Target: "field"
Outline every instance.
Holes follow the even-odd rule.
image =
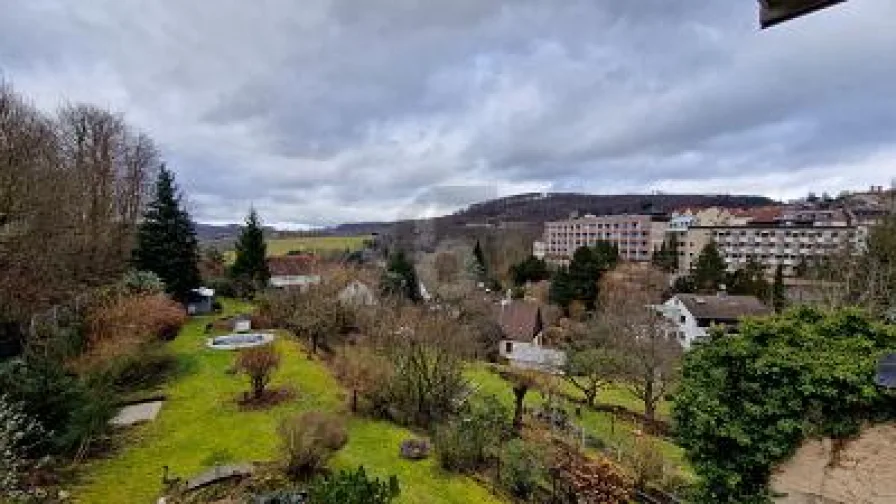
[[[359,235],[355,236],[317,236],[286,238],[271,238],[266,240],[268,256],[283,256],[293,251],[312,253],[318,256],[326,257],[343,253],[347,250],[351,252],[362,249],[364,241],[370,239],[370,235]],[[226,262],[232,263],[235,258],[234,242],[230,242],[225,245],[219,245],[221,250],[225,250],[224,257]]]
[[[126,447],[108,458],[91,461],[81,468],[82,480],[74,492],[75,501],[81,503],[153,503],[162,490],[162,466],[169,465],[174,475],[188,478],[217,463],[273,460],[277,454],[276,426],[283,416],[311,410],[322,410],[340,414],[345,412],[345,392],[320,362],[308,358],[304,348],[293,339],[281,334],[276,343],[283,357],[281,367],[273,379],[273,386],[289,384],[298,391],[298,399],[265,411],[239,412],[233,399],[248,387],[246,380],[227,372],[234,360],[231,352],[205,349],[203,329],[209,318],[199,317],[193,319],[170,345],[179,360],[180,373],[161,391],[169,397],[156,421],[132,429],[126,436]],[[399,442],[413,435],[410,431],[385,422],[354,418],[349,421],[349,443],[334,459],[335,468],[348,468],[363,464],[372,473],[379,476],[398,475],[402,490],[399,502],[405,504],[432,504],[501,503],[488,490],[470,478],[442,472],[433,458],[419,462],[406,461],[398,457]],[[227,311],[236,312],[240,306],[228,302]]]
[[[367,235],[361,235],[359,236],[333,236],[311,237],[283,238],[271,239],[267,241],[269,255],[274,256],[286,255],[289,251],[297,251],[310,252],[318,254],[323,254],[335,252],[354,251],[362,248],[364,240],[372,238]]]

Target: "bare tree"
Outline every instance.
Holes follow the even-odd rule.
[[[136,223],[146,201],[146,183],[158,164],[158,153],[149,138],[134,132],[121,117],[94,107],[79,105],[66,106],[55,116],[45,115],[21,98],[9,85],[0,83],[0,316],[6,324],[21,324],[34,312],[70,298],[88,288],[108,283],[120,275],[127,266]]]
[[[566,350],[567,358],[564,371],[564,379],[584,394],[587,406],[594,408],[598,393],[618,378],[620,367],[620,356],[615,347],[610,328],[596,321],[592,320],[587,323],[575,326],[582,328],[569,337],[570,343]]]
[[[683,350],[677,339],[671,322],[655,308],[661,301],[666,285],[666,277],[660,272],[651,268],[615,276],[605,280],[602,290],[600,318],[612,333],[619,357],[620,371],[623,381],[644,404],[644,415],[648,421],[654,420],[658,403],[671,389],[677,378],[677,372]]]

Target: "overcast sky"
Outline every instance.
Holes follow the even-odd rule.
[[[91,102],[119,111],[156,140],[187,194],[195,218],[205,222],[240,221],[253,204],[267,222],[317,225],[441,213],[484,198],[527,191],[752,193],[780,198],[888,183],[896,171],[896,3],[891,0],[856,0],[766,31],[757,30],[756,0],[300,0],[0,0],[0,74],[39,106],[51,110],[65,99]]]

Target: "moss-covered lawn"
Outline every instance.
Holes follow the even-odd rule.
[[[152,503],[162,490],[162,466],[168,465],[176,476],[190,477],[215,464],[232,461],[263,461],[275,458],[277,451],[276,425],[283,416],[310,410],[344,411],[344,391],[322,364],[308,359],[301,345],[287,337],[278,338],[276,344],[282,355],[282,364],[271,385],[290,385],[299,393],[295,400],[261,412],[240,412],[233,400],[248,387],[246,380],[228,373],[235,355],[231,352],[206,349],[203,328],[210,319],[200,317],[192,320],[170,346],[179,361],[180,371],[161,391],[169,398],[155,422],[132,428],[124,434],[123,448],[104,459],[89,462],[79,471],[83,478],[73,494],[78,503]],[[405,461],[398,457],[398,443],[412,433],[388,423],[355,418],[349,421],[349,443],[334,460],[335,467],[352,467],[362,464],[372,473],[383,476],[397,474],[402,488],[401,503],[411,504],[500,503],[486,488],[469,478],[441,472],[433,459],[420,462]],[[227,312],[236,312],[244,307],[229,302],[225,307]]]

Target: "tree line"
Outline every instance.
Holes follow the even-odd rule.
[[[150,196],[151,183],[156,177],[160,164],[159,151],[150,138],[127,123],[122,116],[88,104],[68,103],[51,113],[39,110],[8,85],[0,82],[0,341],[13,342],[20,336],[19,329],[32,313],[68,299],[75,293],[112,282],[128,269],[141,215]]]

